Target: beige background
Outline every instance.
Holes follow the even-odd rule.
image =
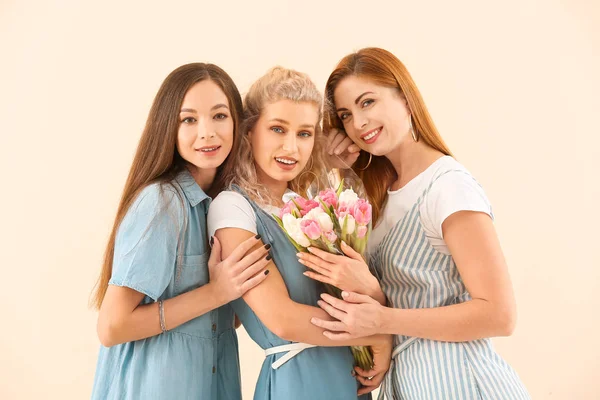
[[[519,305],[519,323],[513,337],[494,340],[499,352],[515,367],[535,399],[600,399],[599,323],[600,259],[598,253],[600,145],[599,103],[600,83],[600,6],[596,0],[414,1],[369,1],[351,2],[301,1],[226,2],[175,1],[162,8],[140,2],[27,1],[0,0],[0,165],[2,172],[2,288],[0,295],[0,399],[89,399],[99,343],[95,333],[96,314],[87,308],[87,300],[99,269],[101,255],[130,163],[152,100],[161,82],[173,68],[191,61],[211,61],[225,68],[244,92],[252,81],[276,63],[308,72],[321,88],[336,62],[348,52],[371,44],[389,49],[405,62],[420,88],[440,131],[458,158],[480,179],[493,203],[499,232],[509,264]],[[245,399],[250,399],[263,356],[244,333],[240,334]]]

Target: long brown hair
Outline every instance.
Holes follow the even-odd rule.
[[[264,109],[267,105],[282,100],[290,100],[296,102],[306,102],[314,104],[319,109],[319,114],[315,134],[314,147],[307,165],[301,173],[288,184],[289,189],[304,196],[309,186],[317,177],[321,176],[325,166],[323,157],[324,139],[320,125],[322,114],[322,95],[307,74],[277,66],[271,69],[253,84],[244,98],[244,119],[240,128],[241,143],[234,173],[229,178],[229,182],[237,185],[243,188],[251,198],[261,203],[271,203],[270,194],[266,188],[258,183],[256,170],[250,140],[248,134],[254,128]]]
[[[324,129],[328,131],[333,128],[343,131],[343,124],[335,111],[334,100],[334,92],[339,83],[347,76],[354,76],[366,78],[381,86],[398,89],[407,102],[408,109],[412,115],[413,125],[417,137],[433,148],[447,155],[452,155],[450,151],[439,134],[417,87],[408,71],[401,61],[391,53],[383,49],[377,48],[365,48],[343,58],[328,78],[325,91],[325,102]],[[395,169],[389,160],[383,156],[373,156],[369,167],[362,171],[369,161],[370,155],[362,151],[357,161],[352,168],[362,180],[373,208],[373,220],[377,222],[387,197],[387,189],[398,178]]]
[[[91,302],[92,306],[99,310],[104,298],[112,272],[115,241],[118,228],[133,202],[142,190],[150,184],[157,183],[168,186],[185,167],[185,161],[178,152],[176,147],[178,131],[180,123],[179,116],[182,103],[186,93],[195,84],[201,81],[210,80],[220,87],[228,99],[234,126],[234,138],[231,154],[237,154],[240,142],[238,132],[243,110],[240,93],[229,75],[216,65],[204,63],[192,63],[181,66],[169,74],[162,84],[151,107],[123,192],[105,252],[102,268]],[[213,196],[224,188],[224,177],[230,174],[234,166],[233,157],[229,156],[217,170],[216,177],[207,194]]]

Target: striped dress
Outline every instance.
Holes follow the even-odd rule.
[[[391,366],[381,388],[379,399],[503,399],[530,399],[527,391],[514,370],[495,352],[489,339],[484,339],[467,342],[446,342],[396,335],[394,339],[394,349]],[[464,302],[471,299],[461,278],[452,257],[436,250],[430,243],[421,224],[420,205],[435,181],[452,169],[434,178],[409,211],[385,236],[371,256],[371,263],[391,306],[397,308],[435,308]]]

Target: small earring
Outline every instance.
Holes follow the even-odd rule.
[[[364,168],[357,168],[358,170],[363,171],[367,169],[370,165],[372,161],[372,153],[369,153],[369,160],[367,164]]]
[[[416,133],[412,123],[412,115],[409,115],[409,128],[411,132],[412,137],[415,142],[418,142],[418,138],[416,135]]]

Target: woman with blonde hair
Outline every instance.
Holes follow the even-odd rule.
[[[338,321],[314,319],[315,325],[328,330],[325,335],[334,340],[346,340],[381,333],[394,334],[393,361],[380,393],[384,399],[524,399],[530,397],[515,371],[495,352],[489,337],[510,335],[515,327],[516,307],[507,267],[493,224],[492,208],[482,188],[463,165],[456,161],[439,134],[416,86],[403,64],[391,52],[376,48],[366,48],[343,58],[330,76],[326,86],[326,96],[331,106],[325,121],[331,137],[329,152],[341,152],[341,158],[354,161],[357,157],[344,149],[352,142],[362,150],[352,168],[364,181],[373,209],[374,228],[368,244],[373,277],[365,261],[353,254],[349,257],[329,255],[315,250],[315,255],[301,255],[302,262],[317,272],[307,274],[316,280],[331,283],[344,290],[345,301],[326,296],[320,306]],[[387,308],[378,301],[384,294],[388,301]]]
[[[266,357],[255,390],[254,399],[319,400],[342,400],[371,398],[369,392],[379,385],[388,366],[391,349],[391,336],[383,335],[343,342],[329,340],[323,334],[323,330],[311,324],[310,319],[315,316],[326,318],[327,314],[316,305],[324,289],[320,284],[303,276],[305,269],[296,259],[296,250],[272,216],[296,193],[305,193],[309,184],[323,169],[323,140],[320,126],[322,97],[307,75],[276,66],[252,85],[245,99],[241,147],[236,159],[236,167],[230,178],[231,190],[222,192],[212,203],[208,218],[209,232],[217,237],[223,245],[222,256],[227,257],[241,242],[259,233],[270,250],[269,279],[248,292],[240,299],[233,302],[232,307],[253,340],[265,350]],[[372,345],[375,356],[375,367],[369,374],[375,376],[370,380],[359,376],[362,388],[353,376],[353,358],[348,345]]]

